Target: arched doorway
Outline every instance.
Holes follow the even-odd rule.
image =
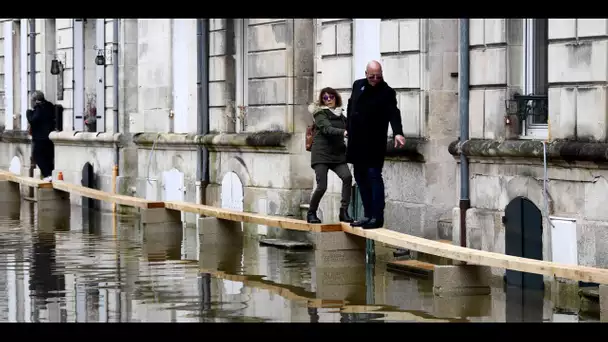
[[[244,195],[243,192],[243,185],[237,174],[233,172],[229,172],[225,174],[222,180],[221,187],[221,207],[238,211],[244,211],[243,204]]]
[[[539,208],[531,201],[524,197],[516,197],[506,206],[505,213],[503,220],[505,227],[505,254],[510,255],[539,260],[543,260],[542,227],[542,214]],[[507,270],[505,277],[506,285],[520,287],[532,290],[542,290],[544,286],[543,276],[541,275],[521,272],[517,271]]]
[[[12,173],[20,175],[21,173],[21,161],[19,157],[18,156],[14,156],[11,160],[9,167],[9,171]]]

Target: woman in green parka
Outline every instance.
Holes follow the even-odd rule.
[[[343,222],[353,222],[352,218],[348,214],[348,208],[350,201],[352,185],[352,176],[346,161],[346,145],[345,140],[347,136],[346,125],[346,118],[342,113],[342,100],[339,94],[332,88],[327,87],[320,91],[318,102],[309,106],[309,110],[313,115],[316,128],[311,149],[311,166],[315,172],[317,185],[312,195],[310,206],[307,216],[307,223],[322,223],[317,214],[318,206],[327,189],[328,170],[332,170],[342,181],[341,207],[339,213],[339,220]]]

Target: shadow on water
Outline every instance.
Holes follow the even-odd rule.
[[[0,316],[0,321],[25,322],[253,322],[280,321],[305,322],[376,322],[399,321],[413,322],[506,321],[543,321],[543,294],[522,292],[515,288],[495,289],[496,295],[473,297],[439,297],[432,294],[432,281],[387,272],[385,264],[351,266],[347,267],[317,263],[314,251],[294,251],[262,246],[255,240],[245,239],[225,245],[201,244],[196,228],[174,225],[141,227],[138,218],[72,207],[52,212],[37,212],[35,203],[23,202],[18,205],[9,205],[0,208]]]

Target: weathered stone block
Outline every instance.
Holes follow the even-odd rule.
[[[324,87],[330,85],[334,88],[351,88],[353,83],[352,62],[352,57],[339,57],[333,58],[323,58],[321,62],[323,73],[319,81],[319,86]],[[391,86],[395,86],[391,84]]]
[[[382,20],[380,24],[380,52],[382,53],[399,52],[399,20],[391,19]]]
[[[548,95],[548,104],[550,108],[549,123],[551,127],[551,139],[558,139],[573,138],[575,134],[576,123],[577,119],[576,114],[576,89],[572,87],[557,87],[555,88],[549,88]]]
[[[287,78],[280,78],[276,79],[265,79],[249,80],[248,95],[248,99],[249,105],[281,104],[285,104],[287,101],[287,91],[289,88],[289,84],[290,80]]]
[[[483,85],[506,84],[507,75],[506,58],[506,47],[494,47],[496,48],[478,49],[474,49],[470,51],[470,85]]]
[[[352,23],[348,22],[341,22],[336,25],[336,54],[351,54],[353,49],[353,40]]]
[[[504,118],[506,114],[505,102],[506,96],[506,91],[503,89],[486,89],[484,97],[484,139],[495,139],[504,138],[505,134],[505,124]],[[480,123],[472,123],[476,125]]]
[[[383,64],[384,76],[387,83],[394,88],[421,88],[420,69],[420,54],[406,54],[408,55],[388,56],[382,57],[381,63]]]
[[[471,89],[469,95],[469,134],[470,138],[477,139],[483,139],[484,135],[484,127],[481,123],[485,121],[485,89]]]
[[[142,224],[152,224],[175,223],[181,223],[181,212],[176,210],[172,210],[163,208],[155,208],[153,209],[140,209],[140,220]]]
[[[459,297],[438,295],[433,297],[433,310],[436,316],[441,317],[475,317],[492,316],[492,296],[486,295],[458,296]]]
[[[399,28],[399,51],[403,52],[408,51],[420,51],[421,47],[420,40],[421,42],[420,28],[422,19],[405,19],[398,22]]]
[[[424,174],[424,164],[406,162],[386,161],[383,171],[384,177],[386,184],[399,184],[399,186],[386,186],[385,191],[387,200],[414,203],[425,203],[425,192],[421,190],[425,187],[426,182]]]
[[[365,243],[366,239],[343,232],[332,232],[316,233],[311,233],[312,241],[316,250],[324,251],[341,250],[365,250]]]
[[[608,41],[603,40],[601,41],[582,41],[578,43],[557,43],[549,44],[548,53],[549,66],[548,77],[550,83],[579,82],[604,82],[608,81]]]
[[[576,113],[584,113],[584,115],[577,115],[576,120],[576,129],[577,137],[582,138],[590,138],[597,141],[604,141],[607,137],[606,131],[608,122],[607,121],[608,103],[606,93],[606,86],[600,87],[577,87]]]
[[[576,35],[576,19],[559,18],[559,19],[554,18],[552,19],[548,19],[548,39],[557,39],[574,38]]]
[[[292,57],[287,55],[286,50],[280,50],[276,51],[269,51],[253,53],[248,56],[248,77],[251,78],[274,77],[287,76],[286,72],[287,70],[287,59]]]
[[[217,19],[209,19],[210,31],[222,30],[226,28],[226,20],[233,20],[231,19],[215,18]],[[250,24],[251,22],[254,19],[250,19]]]
[[[326,56],[335,55],[337,50],[337,44],[336,40],[337,28],[335,24],[329,25],[321,25],[321,56]]]
[[[181,260],[181,250],[183,238],[183,227],[181,222],[168,222],[166,223],[159,223],[147,224],[143,230],[143,253],[149,261]]]
[[[230,221],[226,220],[218,219],[214,217],[204,217],[199,219],[198,223],[199,225],[199,233],[201,237],[201,245],[232,245],[236,246],[242,244],[243,236],[242,226],[241,222]]]
[[[507,19],[501,18],[485,18],[484,21],[484,43],[489,44],[506,43],[506,23]]]
[[[365,250],[314,250],[315,258],[315,266],[321,268],[342,268],[347,267],[360,266],[365,264]]]
[[[491,271],[489,267],[478,266],[474,265],[448,266],[439,265],[434,268],[433,276],[434,294],[439,295],[481,295],[490,294],[491,291],[490,286]]]
[[[311,288],[315,293],[317,299],[326,300],[347,300],[351,301],[366,293],[365,289],[366,283],[364,263],[357,266],[345,267],[314,267],[311,276]]]
[[[608,34],[608,29],[607,20],[604,18],[578,18],[577,21],[577,31],[578,37],[583,37],[604,36]]]
[[[209,81],[222,81],[226,80],[226,59],[233,57],[223,56],[209,56]]]
[[[18,183],[7,181],[2,180],[0,183],[0,202],[5,203],[16,202],[20,202],[21,200],[20,187]]]
[[[424,95],[419,91],[398,91],[397,94],[398,106],[401,112],[402,123],[404,134],[407,136],[420,136],[420,119],[422,114],[421,111],[421,98]],[[392,128],[389,124],[389,134],[392,134]]]
[[[481,18],[470,18],[469,21],[469,43],[471,46],[480,45],[484,45],[484,31],[485,27],[484,23],[485,19]]]
[[[603,284],[599,286],[600,308],[600,321],[604,322],[608,322],[608,285]]]
[[[292,37],[287,37],[287,27],[285,22],[273,22],[266,24],[262,24],[254,26],[249,26],[248,31],[248,51],[251,52],[268,50],[283,49],[287,47],[287,40]]]

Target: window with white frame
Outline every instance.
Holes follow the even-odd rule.
[[[249,19],[234,19],[235,23],[234,27],[235,35],[235,53],[234,57],[236,64],[236,89],[234,109],[235,131],[240,132],[245,130],[245,117],[247,112],[248,100],[248,33]]]
[[[523,30],[524,34],[523,39],[524,68],[523,72],[524,76],[523,92],[522,97],[526,110],[526,114],[522,123],[522,128],[524,135],[537,138],[546,138],[548,134],[548,59],[547,51],[548,49],[548,19],[523,19]]]

